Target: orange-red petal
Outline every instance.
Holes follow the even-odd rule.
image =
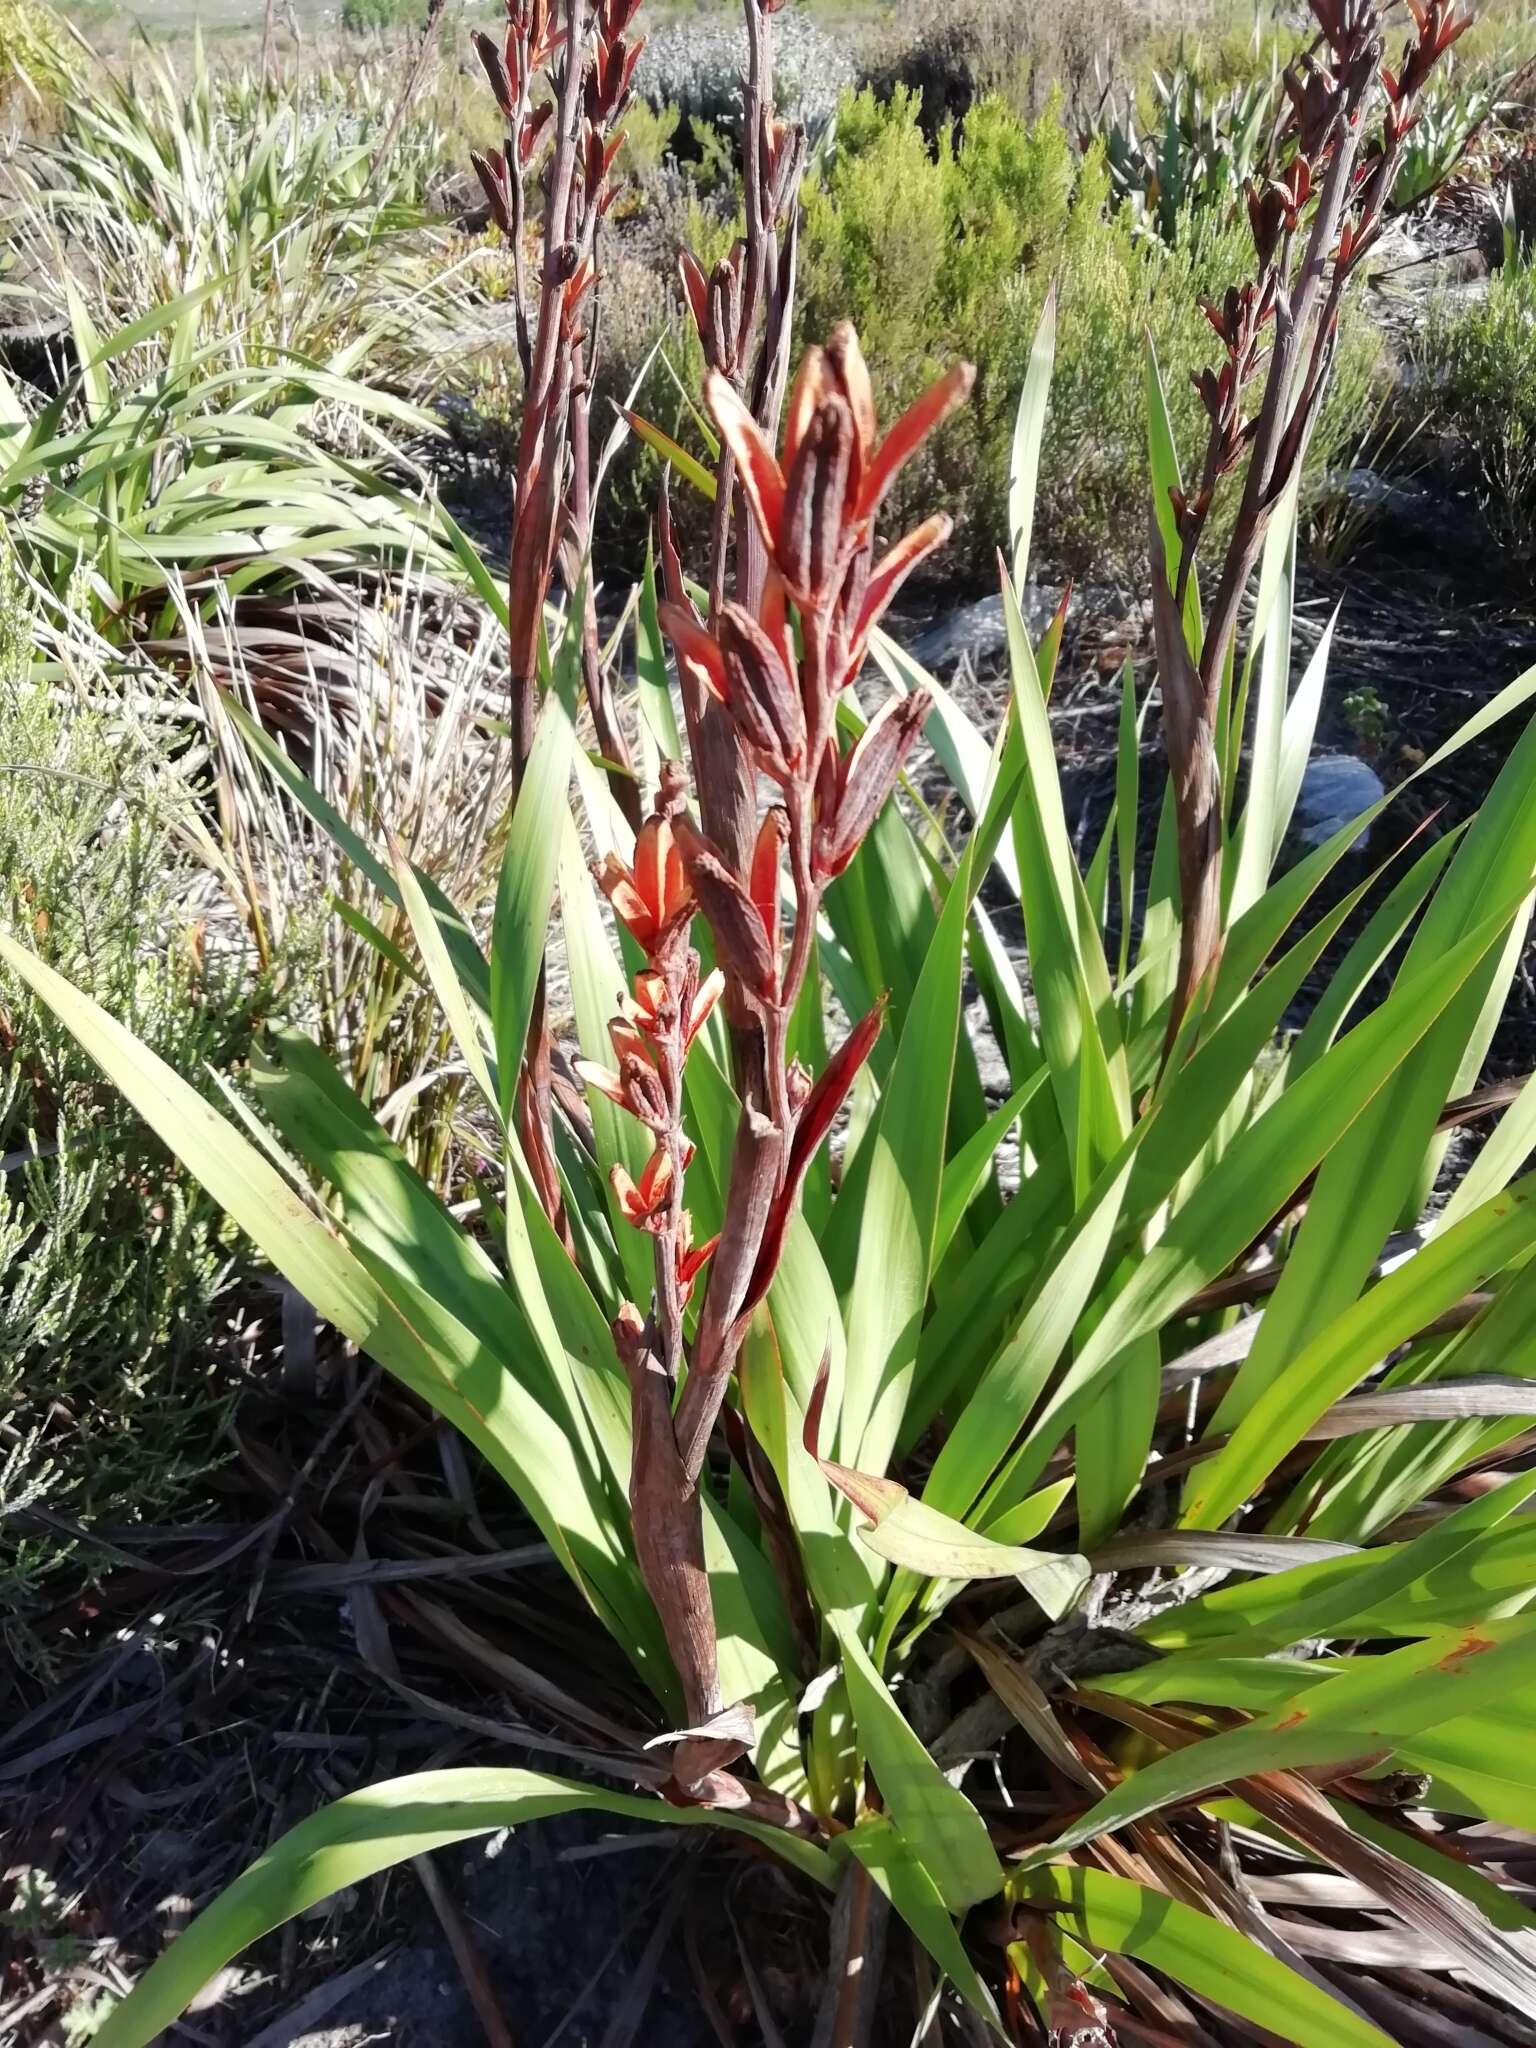
[[[953,529],[953,520],[947,513],[933,515],[898,541],[873,568],[852,635],[848,681],[861,663],[869,635],[913,569],[947,541]]]
[[[573,1061],[573,1070],[584,1086],[601,1094],[622,1107],[627,1107],[622,1081],[617,1074],[592,1062],[579,1058]]]
[[[785,413],[783,457],[783,473],[787,476],[811,418],[830,389],[826,354],[819,346],[811,346],[803,353]]]
[[[787,828],[785,812],[775,806],[766,813],[755,840],[748,879],[748,892],[758,911],[770,943],[777,954],[780,932],[780,861]]]
[[[727,702],[727,683],[723,658],[714,637],[703,627],[689,606],[667,599],[658,604],[658,620],[673,644],[680,668],[720,702]]]
[[[688,249],[680,248],[678,252],[678,270],[697,331],[702,339],[709,333],[708,283],[701,267]]]
[[[975,371],[971,364],[958,363],[914,402],[885,436],[864,474],[858,509],[860,517],[868,518],[875,512],[900,469],[947,416],[968,397],[974,383]]]
[[[785,488],[783,475],[768,443],[755,419],[730,382],[712,369],[705,375],[704,392],[707,409],[735,457],[741,486],[771,556],[776,549],[783,515]]]
[[[856,504],[862,489],[862,480],[874,455],[877,429],[873,387],[854,324],[844,321],[835,328],[827,349],[829,366],[847,401],[854,421],[856,458],[852,468],[849,496]]]
[[[685,1046],[691,1043],[708,1018],[725,987],[725,977],[722,970],[716,967],[700,985],[693,1000],[685,1030]]]
[[[634,885],[659,926],[667,920],[666,879],[667,857],[672,838],[670,826],[664,819],[652,816],[642,826],[636,838],[633,868]]]
[[[614,854],[610,853],[603,858],[596,871],[598,884],[608,898],[617,917],[626,925],[639,945],[647,948],[657,935],[657,923],[654,912],[636,885],[634,876]]]

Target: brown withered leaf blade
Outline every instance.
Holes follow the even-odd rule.
[[[1069,1781],[1083,1787],[1097,1798],[1105,1787],[1063,1732],[1049,1700],[1018,1657],[981,1636],[956,1630],[956,1638],[974,1660],[995,1695],[1050,1764]]]

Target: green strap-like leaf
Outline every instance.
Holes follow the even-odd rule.
[[[1300,1976],[1241,1932],[1157,1890],[1107,1872],[1072,1864],[1030,1869],[1009,1882],[1014,1901],[1060,1914],[1090,1949],[1114,1951],[1157,1969],[1199,1996],[1303,2048],[1392,2048],[1391,2038],[1314,1983]]]
[[[1050,1843],[1030,1853],[1026,1863],[1036,1865],[1166,1806],[1254,1774],[1406,1751],[1421,1732],[1477,1710],[1536,1680],[1536,1619],[1520,1616],[1452,1634],[1442,1633],[1387,1654],[1350,1659],[1322,1684],[1309,1684],[1256,1720],[1163,1755],[1123,1781]]]
[[[1536,872],[1536,725],[1534,720],[1518,741],[1481,810],[1472,821],[1417,931],[1399,973],[1399,986],[1426,975],[1486,919],[1489,905],[1509,901],[1508,925],[1408,1058],[1389,1092],[1383,1092],[1324,1159],[1304,1217],[1252,1348],[1210,1425],[1213,1432],[1236,1428],[1307,1340],[1358,1297],[1384,1242],[1407,1207],[1421,1208],[1421,1168],[1444,1102],[1466,1082],[1468,1056],[1480,1063],[1492,1028],[1489,1000],[1502,999],[1528,917],[1528,891]]]
[[[1054,360],[1056,324],[1056,296],[1054,282],[1048,291],[1034,339],[1017,412],[1011,450],[1009,484],[1009,524],[1014,588],[1022,592],[1028,573],[1040,457]]]
[[[438,1770],[384,1782],[340,1799],[286,1833],[206,1908],[154,1964],[94,2037],[100,2048],[147,2048],[183,2011],[217,1971],[259,1937],[336,1893],[400,1862],[467,1839],[548,1816],[578,1812],[612,1814],[656,1825],[719,1826],[761,1841],[810,1880],[830,1888],[836,1872],[823,1849],[751,1818],[701,1807],[675,1807],[655,1799],[615,1792],[522,1768]]]
[[[987,1496],[990,1511],[996,1513],[1030,1490],[1054,1447],[1124,1347],[1162,1324],[1202,1286],[1226,1270],[1379,1094],[1507,928],[1507,907],[1446,953],[1434,967],[1395,988],[1389,1000],[1351,1031],[1262,1117],[1204,1178],[1130,1277],[1054,1389],[1019,1450],[1007,1463]],[[935,1465],[930,1491],[965,1433],[967,1465],[984,1449],[990,1422],[990,1460],[995,1460],[1000,1412],[973,1398]],[[954,1499],[937,1503],[958,1512]],[[1041,1291],[1054,1288],[1054,1272]]]
[[[1251,1498],[1318,1417],[1353,1388],[1383,1358],[1469,1292],[1536,1247],[1536,1175],[1499,1194],[1409,1258],[1319,1332],[1279,1372],[1244,1415],[1228,1443],[1193,1477],[1180,1525],[1196,1529],[1215,1529],[1244,1501]]]
[[[581,598],[578,590],[517,797],[500,876],[493,926],[490,968],[491,1013],[494,1027],[502,1123],[511,1128],[514,1098],[544,957],[561,837],[558,822],[566,812],[574,746],[574,715],[578,674]]]
[[[899,1708],[854,1630],[843,1624],[837,1628],[848,1690],[859,1735],[884,1802],[900,1832],[932,1878],[948,1909],[956,1914],[996,1894],[1002,1883],[1002,1872],[983,1819],[961,1790],[949,1782]]]
[[[880,1888],[928,1954],[982,2020],[1003,2039],[995,2003],[971,1963],[936,1883],[890,1819],[874,1814],[863,1816],[854,1828],[836,1839],[836,1853],[853,1855]]]

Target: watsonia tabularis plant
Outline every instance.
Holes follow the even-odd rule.
[[[626,760],[575,745],[588,615],[581,567],[518,751],[519,786],[487,954],[428,877],[349,838],[343,849],[402,910],[501,1146],[474,1233],[459,1224],[310,1042],[282,1032],[255,1076],[260,1103],[307,1186],[14,940],[0,949],[314,1308],[455,1426],[514,1491],[651,1696],[616,1790],[504,1767],[432,1772],[350,1794],[279,1841],[171,1946],[100,2032],[104,2048],[147,2042],[239,1947],[331,1891],[408,1856],[541,1814],[591,1809],[743,1834],[859,1908],[839,1917],[829,2040],[857,2039],[862,1931],[882,1893],[983,2028],[1069,2040],[1234,2038],[1234,2025],[1321,2048],[1382,2043],[1383,1984],[1327,1976],[1314,1956],[1370,1962],[1382,1920],[1449,1971],[1520,2011],[1532,2004],[1531,1917],[1457,1841],[1536,1831],[1536,1773],[1524,1733],[1536,1680],[1536,1547],[1519,1419],[1535,1412],[1536,1185],[1515,1177],[1536,1140],[1536,1083],[1479,1096],[1476,1082],[1524,942],[1536,864],[1536,724],[1515,740],[1480,813],[1349,885],[1303,930],[1304,914],[1396,792],[1287,867],[1280,862],[1327,675],[1328,634],[1291,689],[1297,473],[1347,275],[1372,233],[1419,90],[1461,19],[1416,0],[1407,52],[1388,67],[1373,5],[1324,0],[1250,203],[1257,275],[1211,313],[1227,360],[1205,387],[1212,435],[1199,480],[1182,483],[1155,364],[1148,368],[1158,655],[1170,776],[1151,864],[1140,859],[1140,710],[1127,672],[1114,811],[1086,867],[1069,836],[1046,715],[1065,607],[1036,647],[1019,611],[1054,336],[1047,305],[1019,415],[1005,571],[1011,693],[996,745],[878,627],[901,576],[945,537],[942,516],[881,552],[878,510],[899,465],[966,393],[955,369],[881,439],[855,336],[843,329],[786,374],[798,144],[773,120],[768,10],[748,0],[747,236],[714,276],[682,266],[710,366],[704,401],[720,437],[710,569],[690,587],[667,526],[637,602],[637,760],[651,807],[620,798]],[[585,132],[571,66],[615,27],[573,0],[559,28],[512,0],[512,31],[555,65],[552,163]],[[1276,1916],[1249,1878],[1271,1867],[1344,1876],[1371,1929]],[[973,821],[962,848],[918,805],[886,801],[921,730]],[[1244,500],[1207,624],[1193,564],[1212,494],[1238,471]],[[572,1086],[545,1023],[544,950],[556,897],[579,1050]],[[534,455],[537,590],[580,520]],[[1449,1125],[1499,1110],[1493,1135],[1427,1221]],[[989,1100],[961,1007],[969,977],[1008,1069],[1007,1094]],[[1483,708],[1418,774],[1531,704],[1535,671]],[[1022,907],[1031,997],[989,914],[982,883]],[[246,722],[251,749],[321,824],[325,809],[272,741]],[[977,1752],[992,1753],[1008,1802],[983,1810],[962,1782]],[[1327,958],[1335,962],[1298,1033],[1282,1027]],[[549,401],[540,433],[568,451],[571,415]],[[686,748],[665,674],[664,635],[675,648]],[[892,688],[866,717],[867,652]]]

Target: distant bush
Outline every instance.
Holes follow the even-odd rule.
[[[21,94],[35,100],[63,89],[77,70],[79,54],[64,23],[43,0],[0,0],[0,106]]]
[[[654,176],[671,150],[681,118],[679,107],[668,104],[655,109],[643,99],[636,99],[626,113],[618,162],[619,171],[626,180],[642,182]]]
[[[422,25],[425,13],[424,0],[342,0],[341,25],[349,33],[362,34],[405,25]]]
[[[1140,566],[1149,498],[1143,372],[1145,337],[1150,332],[1163,370],[1181,446],[1190,457],[1203,442],[1203,418],[1190,376],[1212,360],[1212,336],[1198,304],[1245,274],[1252,261],[1246,223],[1215,207],[1183,219],[1172,247],[1138,229],[1129,209],[1112,210],[1111,178],[1102,149],[1077,157],[1056,101],[1031,125],[998,95],[977,102],[962,124],[945,124],[931,148],[921,128],[918,94],[900,90],[886,103],[867,90],[843,100],[830,169],[807,193],[801,256],[803,332],[811,336],[850,316],[860,331],[884,412],[901,405],[957,354],[971,358],[979,371],[974,400],[905,474],[889,518],[893,530],[938,487],[961,515],[978,563],[1005,521],[1009,437],[1040,307],[1052,279],[1059,299],[1057,356],[1037,527],[1041,546],[1064,566],[1101,577]],[[1333,466],[1375,373],[1379,347],[1362,319],[1346,322],[1336,380],[1311,450],[1314,471]]]
[[[1085,150],[1093,138],[1102,143],[1117,199],[1131,207],[1134,217],[1173,244],[1183,218],[1215,210],[1231,216],[1247,184],[1260,175],[1281,88],[1278,73],[1255,77],[1227,92],[1209,93],[1194,73],[1180,67],[1156,78],[1145,110],[1132,90],[1122,103],[1116,92],[1107,93],[1089,128],[1079,134]]]
[[[1418,348],[1433,413],[1443,434],[1472,466],[1489,523],[1498,539],[1520,562],[1536,562],[1536,265],[1517,259],[1495,273],[1482,300],[1443,300],[1433,305]]]
[[[25,1510],[41,1506],[75,1525],[118,1525],[170,1516],[185,1505],[191,1482],[214,1460],[229,1395],[209,1367],[205,1338],[228,1265],[226,1230],[213,1204],[134,1119],[51,1012],[0,974],[0,1462],[0,1610],[17,1616],[6,1647],[28,1657],[23,1608],[55,1575],[74,1547],[63,1531],[26,1521]],[[222,959],[184,895],[198,869],[178,839],[188,800],[123,717],[52,698],[26,680],[33,621],[13,569],[0,559],[0,921],[190,1075],[243,1060],[263,991],[250,985],[244,957]]]
[[[976,101],[997,93],[1031,112],[1039,112],[1052,91],[1059,89],[1073,115],[1086,114],[1099,95],[1099,76],[1107,60],[1122,66],[1148,37],[1150,11],[1131,0],[1083,0],[1069,8],[1054,0],[949,0],[947,5],[920,12],[917,33],[870,78],[883,97],[899,85],[915,91],[924,124],[932,133],[946,118],[962,116]]]
[[[635,77],[636,90],[653,108],[676,106],[683,115],[735,129],[739,122],[741,83],[747,64],[746,31],[738,15],[719,19],[684,17],[668,23],[649,34]],[[801,11],[779,13],[774,28],[774,93],[780,112],[814,130],[825,124],[836,108],[840,92],[856,82],[858,62],[846,38],[828,33]]]

